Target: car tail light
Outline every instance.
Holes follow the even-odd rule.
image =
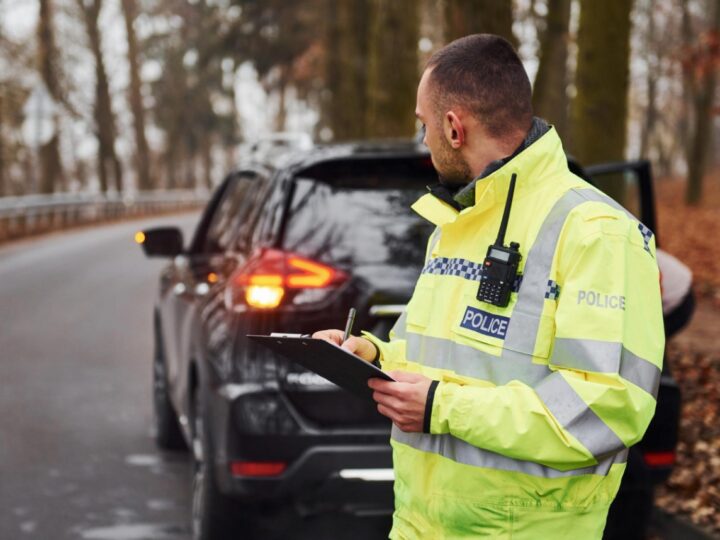
[[[281,475],[287,467],[286,462],[259,462],[235,461],[230,463],[230,471],[233,476],[256,477],[269,477]]]
[[[667,451],[663,452],[643,452],[643,458],[646,464],[651,467],[669,467],[674,465],[676,460],[676,453],[672,451]]]
[[[226,294],[226,302],[232,305],[229,307],[245,306],[257,309],[272,309],[278,307],[289,293],[310,290],[332,290],[347,280],[347,274],[330,266],[293,254],[274,249],[266,249],[233,274],[230,280]]]

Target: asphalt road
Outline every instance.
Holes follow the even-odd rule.
[[[151,315],[158,273],[164,261],[146,259],[132,239],[136,230],[153,225],[174,224],[183,227],[187,239],[198,216],[188,214],[68,231],[0,247],[0,540],[32,539],[45,540],[190,540],[191,463],[187,454],[160,453],[152,438],[151,371]],[[268,524],[270,538],[337,538],[340,530],[343,538],[386,538],[389,516],[357,518],[330,514],[303,518],[290,516],[281,523]]]
[[[191,476],[187,458],[182,455],[163,455],[156,451],[151,436],[151,311],[157,274],[162,262],[146,260],[132,238],[137,228],[158,223],[177,223],[190,230],[196,219],[195,214],[83,229],[20,242],[0,248],[0,538],[137,540],[148,538],[187,539]]]

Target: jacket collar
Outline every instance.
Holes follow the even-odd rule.
[[[464,208],[475,205],[475,192],[477,183],[490,175],[502,167],[534,143],[548,131],[550,127],[542,118],[534,117],[531,124],[531,127],[523,141],[512,154],[502,159],[491,162],[480,175],[459,191],[454,197],[457,202]]]
[[[422,196],[412,207],[420,215],[437,226],[441,226],[454,221],[460,214],[484,212],[498,205],[503,205],[508,191],[510,179],[513,173],[517,173],[517,181],[514,198],[518,199],[536,190],[549,174],[567,171],[567,160],[560,140],[555,129],[551,127],[534,142],[506,161],[499,167],[486,176],[482,176],[473,181],[474,188],[475,204],[459,211],[450,204],[439,199],[431,193]]]

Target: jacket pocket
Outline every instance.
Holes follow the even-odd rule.
[[[501,355],[502,350],[506,349],[526,355],[545,359],[549,358],[554,330],[554,321],[553,317],[543,315],[539,316],[530,316],[520,312],[506,312],[488,304],[477,300],[474,294],[468,294],[463,297],[463,303],[457,314],[458,318],[451,329],[456,335],[461,337],[460,342],[483,349],[489,349],[497,355]]]
[[[485,350],[490,350],[498,355],[503,344],[510,321],[509,315],[504,313],[498,313],[498,309],[483,302],[478,301],[474,294],[464,294],[462,304],[455,312],[455,320],[451,328],[460,343]]]
[[[530,315],[520,312],[514,312],[511,316],[511,321],[509,331],[503,345],[505,349],[541,359],[547,360],[550,356],[555,330],[555,324],[554,317],[547,315]]]
[[[429,325],[433,298],[433,287],[423,284],[418,284],[415,289],[411,298],[407,306],[407,326],[416,330],[424,330]]]

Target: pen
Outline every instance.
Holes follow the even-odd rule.
[[[343,344],[350,337],[356,314],[355,308],[350,308],[348,315],[344,333],[343,338]]]

